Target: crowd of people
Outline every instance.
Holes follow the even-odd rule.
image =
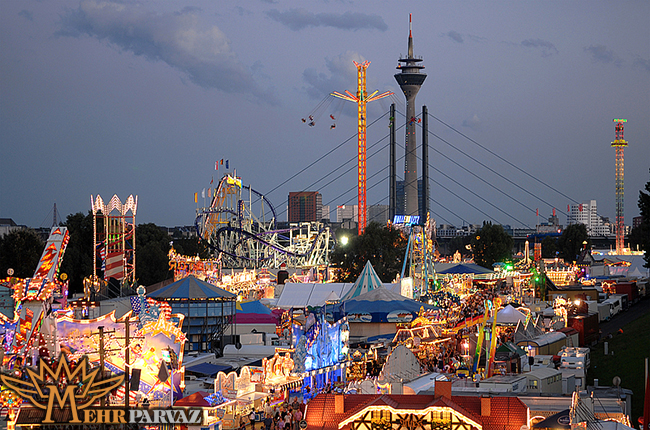
[[[306,406],[306,401],[300,402],[296,396],[291,403],[283,403],[274,406],[267,401],[261,411],[251,411],[247,418],[240,420],[240,430],[256,430],[300,430],[299,424],[303,419]]]

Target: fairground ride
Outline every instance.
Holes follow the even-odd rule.
[[[277,228],[277,217],[275,208],[269,200],[249,186],[243,185],[241,179],[227,174],[221,180],[209,197],[211,205],[198,209],[195,224],[198,236],[206,242],[220,260],[223,268],[280,268],[281,264],[294,268],[302,268],[328,264],[329,254],[334,241],[330,241],[330,229],[319,223],[310,223],[290,224],[288,228]]]

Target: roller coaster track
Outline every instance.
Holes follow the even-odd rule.
[[[305,267],[327,264],[331,245],[329,228],[316,223],[304,223],[280,229],[276,229],[276,211],[271,202],[260,193],[248,186],[242,185],[239,179],[227,175],[219,182],[209,207],[198,209],[195,226],[198,235],[216,254],[221,256],[223,267],[262,267],[277,268],[284,262],[290,267]],[[247,191],[248,200],[242,199],[242,191]]]

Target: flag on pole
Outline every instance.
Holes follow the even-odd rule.
[[[536,216],[539,216],[539,210],[537,207],[536,212]]]
[[[205,198],[205,191],[206,191],[204,187],[202,190],[201,197],[204,198]]]
[[[567,212],[570,212],[570,205],[567,205]]]
[[[226,160],[226,169],[229,169],[229,160]]]
[[[579,211],[582,212],[583,210],[583,206],[581,203],[579,206]]]
[[[212,176],[210,184],[213,184],[213,176]]]
[[[223,165],[224,159],[221,159],[220,162],[221,165]]]
[[[219,164],[218,160],[216,163],[215,161],[215,170],[218,170]]]
[[[198,193],[194,193],[194,202],[197,203],[198,203]]]
[[[553,217],[557,216],[556,215],[556,210],[557,209],[553,208]]]

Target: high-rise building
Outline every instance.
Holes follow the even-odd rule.
[[[288,222],[317,222],[322,220],[322,195],[316,191],[302,191],[300,192],[290,192],[288,199]]]
[[[358,205],[343,205],[337,206],[336,217],[335,223],[336,222],[340,223],[346,220],[352,220],[356,221],[358,218]]]
[[[385,225],[389,219],[389,206],[384,204],[377,204],[368,206],[368,222],[376,222],[380,224]]]
[[[596,200],[591,200],[588,202],[570,205],[567,223],[568,225],[577,224],[584,224],[587,229],[587,233],[591,236],[606,236],[611,234],[610,225],[603,220],[597,213],[597,204]]]
[[[418,196],[418,185],[416,143],[416,129],[418,121],[415,109],[415,99],[417,94],[427,75],[419,71],[425,67],[418,64],[423,59],[414,57],[413,48],[413,41],[411,27],[411,17],[409,14],[409,25],[408,54],[405,58],[401,58],[397,61],[400,63],[397,67],[401,72],[394,75],[396,80],[403,92],[406,98],[406,125],[405,148],[405,166],[404,181],[406,185],[404,189],[405,201],[403,215],[419,215]]]

